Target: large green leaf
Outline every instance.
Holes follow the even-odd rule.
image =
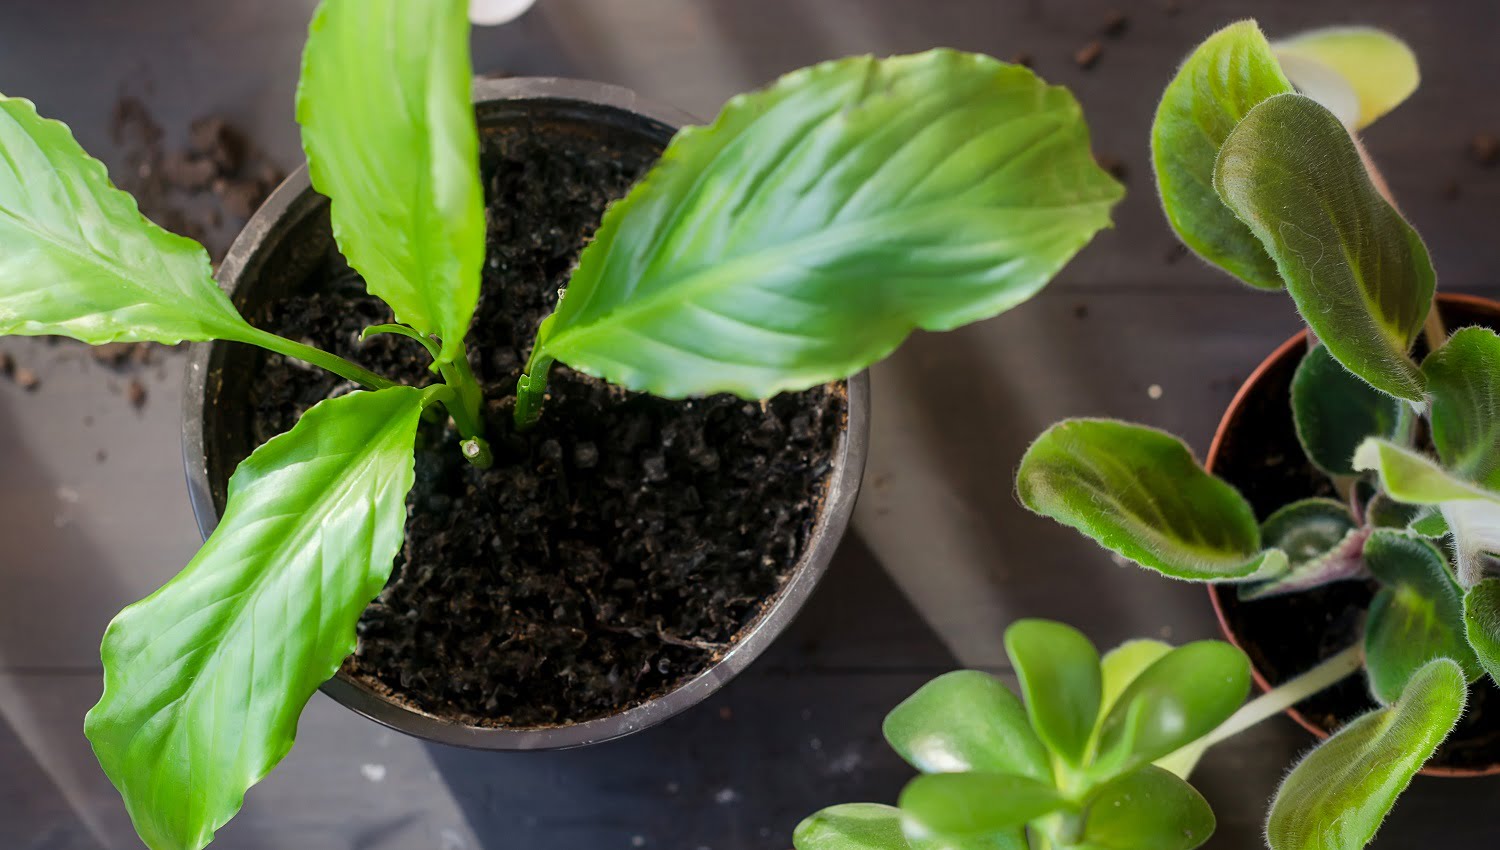
[[[1208,840],[1215,830],[1216,820],[1209,805],[1191,785],[1167,771],[1149,765],[1110,780],[1090,796],[1084,815],[1082,838],[1078,845],[1085,850],[1193,850]]]
[[[370,292],[388,302],[399,320],[425,335],[438,334],[442,343],[439,362],[451,362],[460,350],[477,303],[486,229],[483,195],[478,172],[478,137],[470,93],[469,27],[466,0],[323,0],[311,24],[295,108],[314,188],[332,199],[331,214],[335,239],[351,266],[361,273]]]
[[[1281,571],[1272,564],[1285,565],[1285,556],[1262,553],[1259,529],[1252,508],[1234,488],[1204,471],[1181,440],[1154,429],[1110,420],[1074,419],[1055,424],[1040,436],[1025,453],[1017,477],[1018,495],[1027,508],[1077,529],[1105,547],[1141,565],[1180,579],[1219,580]]]
[[[1361,716],[1310,753],[1295,767],[1279,789],[1270,810],[1266,834],[1271,850],[1359,850],[1367,845],[1407,784],[1451,731],[1463,712],[1468,682],[1458,664],[1445,658],[1431,661],[1414,676],[1396,704]]]
[[[1213,186],[1214,165],[1224,140],[1252,107],[1269,97],[1293,91],[1263,34],[1253,21],[1242,21],[1216,32],[1189,56],[1163,95],[1153,123],[1151,141],[1153,167],[1167,218],[1185,245],[1210,262],[1251,285],[1267,289],[1280,289],[1283,284],[1275,264],[1255,237],[1220,200]]]
[[[1134,639],[1126,642],[1106,653],[1101,660],[1102,694],[1099,721],[1110,710],[1127,687],[1142,673],[1157,661],[1172,651],[1173,647],[1165,642],[1149,639]]]
[[[1098,729],[1098,765],[1102,770],[1118,771],[1154,761],[1177,750],[1212,731],[1242,705],[1251,688],[1250,664],[1242,651],[1220,641],[1198,641],[1172,650],[1135,678],[1116,701]]]
[[[1362,129],[1393,109],[1413,93],[1419,85],[1420,74],[1414,53],[1403,41],[1393,35],[1372,27],[1358,26],[1340,26],[1311,30],[1274,43],[1275,54],[1290,79],[1304,93],[1329,105],[1310,88],[1340,85],[1352,102],[1348,117],[1336,110],[1342,122],[1352,129]]]
[[[1400,402],[1355,376],[1334,358],[1325,346],[1319,345],[1310,349],[1297,368],[1291,387],[1292,412],[1298,438],[1309,459],[1322,470],[1332,475],[1353,475],[1352,459],[1355,451],[1363,440],[1372,436],[1389,437],[1394,434],[1400,414]]]
[[[1037,818],[1065,807],[1068,803],[1053,786],[1019,776],[976,772],[921,775],[907,785],[900,796],[900,808],[912,816],[918,826],[914,831],[908,822],[908,830],[922,836],[927,830],[936,835],[957,838],[972,838],[1000,833],[1020,827]]]
[[[1417,234],[1377,190],[1347,129],[1325,108],[1303,95],[1286,94],[1269,98],[1252,109],[1226,139],[1214,170],[1214,185],[1223,201],[1250,227],[1273,258],[1302,316],[1337,360],[1376,389],[1418,404],[1425,402],[1425,380],[1408,353],[1420,330],[1434,294],[1435,276],[1426,248]]]
[[[1099,656],[1095,647],[1082,633],[1065,624],[1039,619],[1023,619],[1012,624],[1004,634],[1005,649],[1019,679],[1031,725],[1048,748],[1075,767],[1083,763],[1102,700],[1102,679]]]
[[[1021,701],[996,678],[982,671],[955,671],[935,678],[893,709],[885,719],[883,729],[887,741],[909,764],[926,773],[973,771],[1017,774],[1044,781],[1052,780],[1050,756],[1032,728]]]
[[[920,834],[922,829],[895,807],[876,804],[843,804],[824,809],[801,822],[794,831],[793,839],[795,850],[1031,850],[1023,828],[987,835],[963,838]]]
[[[1446,343],[1421,364],[1431,396],[1430,418],[1433,442],[1445,465],[1459,476],[1477,482],[1491,490],[1500,490],[1500,335],[1485,328],[1472,327],[1457,330]]]
[[[85,731],[105,772],[120,791],[141,838],[154,850],[198,850],[239,810],[246,790],[269,772],[292,747],[298,715],[309,698],[355,648],[355,622],[387,580],[404,534],[405,498],[413,480],[413,443],[425,396],[421,390],[403,387],[347,395],[319,403],[290,431],[259,447],[231,477],[225,514],[219,526],[188,566],[158,592],[124,610],[110,625],[103,640],[104,695],[87,716]]]
[[[112,187],[103,164],[84,153],[64,124],[40,117],[31,101],[0,96],[0,334],[63,335],[94,344],[122,341],[178,342],[246,338],[252,331],[213,280],[208,254],[197,242],[171,234],[143,218],[132,196]]]
[[[1298,592],[1333,582],[1364,576],[1366,572],[1361,553],[1367,531],[1357,526],[1348,507],[1341,502],[1324,498],[1310,498],[1287,504],[1273,512],[1261,526],[1263,544],[1286,553],[1290,565],[1286,572],[1267,581],[1239,586],[1239,598],[1248,600]]]
[[[1377,530],[1365,542],[1363,559],[1382,587],[1373,600],[1367,616],[1364,644],[1368,677],[1372,693],[1383,705],[1396,701],[1413,675],[1430,661],[1443,656],[1458,662],[1471,682],[1484,673],[1465,636],[1464,607],[1461,593],[1449,572],[1446,558],[1428,541],[1393,531]]]
[[[850,375],[891,352],[914,329],[945,330],[995,315],[1031,297],[1103,226],[1123,190],[1094,163],[1080,107],[1065,89],[1046,85],[1028,70],[979,55],[937,50],[881,60],[859,56],[792,72],[765,90],[733,98],[710,127],[681,130],[652,172],[606,214],[555,312],[541,326],[531,366],[556,360],[626,387],[672,398],[725,391],[756,399]]]
[[[1467,592],[1464,599],[1464,614],[1466,638],[1479,661],[1495,683],[1500,686],[1500,579],[1489,578],[1481,581]]]

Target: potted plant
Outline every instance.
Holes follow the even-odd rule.
[[[234,297],[217,287],[202,247],[150,225],[63,127],[20,98],[1,98],[0,333],[66,335],[84,341],[216,342],[193,361],[205,433],[194,499],[220,517],[200,552],[174,580],[115,618],[104,636],[105,692],[84,726],[144,841],[155,850],[203,847],[290,748],[303,704],[359,650],[352,673],[383,699],[468,729],[507,719],[424,709],[420,696],[438,690],[486,705],[493,682],[474,671],[560,625],[579,645],[610,631],[682,651],[642,667],[581,660],[559,671],[535,654],[537,671],[594,687],[604,700],[552,723],[562,727],[697,686],[696,699],[745,663],[736,631],[766,606],[791,616],[773,597],[796,570],[804,593],[843,527],[858,470],[858,373],[916,329],[943,330],[997,314],[1033,295],[1103,226],[1122,189],[1093,162],[1077,102],[1023,68],[955,50],[821,63],[730,101],[714,124],[675,132],[625,108],[595,109],[554,85],[480,109],[525,113],[479,127],[472,104],[464,1],[324,0],[311,25],[297,105],[311,181],[332,208],[292,183],[268,207],[292,222],[256,217],[223,271]],[[638,598],[681,621],[730,629],[718,643],[607,603]],[[225,382],[252,384],[251,406],[229,411]],[[654,586],[661,563],[682,573],[672,596]],[[668,702],[631,718],[635,729],[681,708]],[[529,120],[566,124],[528,144]],[[739,568],[755,570],[762,588],[745,599]],[[215,503],[213,471],[239,465]]]

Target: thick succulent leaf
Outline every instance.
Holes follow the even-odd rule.
[[[1460,477],[1476,482],[1491,490],[1500,490],[1500,335],[1486,328],[1472,327],[1457,330],[1446,344],[1426,358],[1422,365],[1431,397],[1430,423],[1433,442],[1444,465]]]
[[[1485,670],[1496,684],[1500,686],[1500,579],[1488,578],[1478,583],[1464,595],[1464,616],[1467,641]]]
[[[1157,661],[1172,651],[1172,644],[1150,639],[1134,639],[1126,642],[1106,653],[1101,660],[1102,686],[1102,695],[1099,719],[1102,723],[1103,718],[1130,684],[1142,673]]]
[[[1352,116],[1339,115],[1350,129],[1362,129],[1395,108],[1416,90],[1420,81],[1420,73],[1414,53],[1403,41],[1391,34],[1375,28],[1362,26],[1342,26],[1311,30],[1272,44],[1276,55],[1291,81],[1307,95],[1317,97],[1303,85],[1326,84],[1326,75],[1335,75],[1353,98]]]
[[[105,772],[120,791],[141,838],[154,850],[198,850],[239,810],[246,790],[267,774],[291,749],[302,706],[355,648],[355,623],[387,580],[404,534],[405,498],[413,480],[413,445],[424,396],[421,390],[405,387],[346,395],[317,404],[292,430],[259,447],[231,477],[224,519],[200,551],[177,577],[146,599],[127,608],[110,624],[103,641],[104,695],[86,718],[85,731]]]
[[[442,340],[440,362],[450,362],[458,354],[477,303],[486,227],[478,164],[478,136],[470,92],[469,28],[466,0],[322,0],[311,26],[305,50],[296,111],[313,186],[330,199],[334,237],[351,266],[361,273],[369,290],[392,307],[398,321]]]
[[[1229,25],[1210,37],[1191,54],[1163,95],[1154,120],[1151,138],[1153,167],[1166,216],[1182,242],[1209,262],[1253,286],[1275,290],[1284,286],[1276,266],[1254,234],[1222,203],[1213,186],[1214,165],[1225,138],[1254,106],[1269,97],[1293,91],[1263,34],[1252,20]]]
[[[1031,726],[1049,749],[1074,766],[1083,762],[1091,734],[1099,714],[1102,697],[1102,677],[1097,650],[1084,634],[1065,624],[1039,619],[1024,619],[1014,622],[1005,632],[1004,641],[1006,652],[1018,676]]]
[[[1192,850],[1206,842],[1215,830],[1216,820],[1209,805],[1191,785],[1169,772],[1153,766],[1146,766],[1116,778],[1103,785],[1090,797],[1084,816],[1081,845],[1089,850]]]
[[[1266,833],[1271,850],[1359,850],[1367,845],[1409,781],[1452,730],[1464,710],[1468,682],[1458,664],[1445,658],[1430,662],[1415,675],[1397,703],[1358,718],[1310,753],[1286,777],[1271,806]]]
[[[176,342],[247,338],[252,331],[214,281],[208,255],[197,242],[169,233],[142,217],[132,196],[113,187],[102,163],[86,155],[63,123],[40,117],[31,101],[0,96],[0,277],[0,335],[62,335],[94,344],[122,341]]]
[[[1100,725],[1097,763],[1102,770],[1119,771],[1154,761],[1185,746],[1216,728],[1242,705],[1251,688],[1250,664],[1242,651],[1220,641],[1199,641],[1174,649],[1145,670],[1126,688]]]
[[[1361,554],[1367,531],[1357,526],[1347,505],[1331,499],[1313,498],[1291,503],[1277,510],[1261,525],[1263,544],[1286,553],[1290,566],[1286,573],[1264,582],[1240,586],[1239,597],[1248,600],[1298,592],[1332,582],[1360,577],[1366,574]]]
[[[882,727],[887,741],[910,765],[926,773],[975,771],[1016,774],[1048,782],[1052,777],[1049,753],[1032,729],[1022,702],[996,678],[984,672],[968,670],[948,673],[930,681],[888,714]]]
[[[1262,551],[1259,529],[1251,506],[1233,487],[1204,471],[1181,440],[1155,429],[1110,420],[1074,419],[1055,424],[1040,436],[1025,453],[1017,477],[1018,496],[1028,509],[1073,527],[1109,549],[1141,565],[1179,579],[1216,580],[1248,577],[1266,568],[1269,559]]]
[[[976,772],[921,775],[907,785],[900,797],[900,808],[912,818],[907,824],[908,834],[923,838],[928,834],[959,839],[985,836],[1012,830],[1042,816],[1065,807],[1068,803],[1052,785],[1019,776]]]
[[[1369,437],[1389,437],[1394,434],[1400,414],[1401,403],[1351,373],[1331,355],[1325,346],[1319,345],[1310,349],[1297,368],[1291,387],[1292,412],[1298,438],[1309,459],[1322,470],[1332,475],[1353,475],[1352,459],[1355,451],[1363,440]]]
[[[1251,228],[1274,259],[1302,316],[1340,363],[1377,389],[1416,404],[1425,403],[1425,380],[1408,353],[1430,308],[1436,277],[1421,238],[1377,191],[1349,133],[1327,109],[1301,95],[1277,95],[1256,106],[1226,139],[1215,168],[1215,186],[1224,202]]]
[[[1371,573],[1383,585],[1369,607],[1364,643],[1368,678],[1372,694],[1384,705],[1396,701],[1417,671],[1436,658],[1448,658],[1458,662],[1471,682],[1484,674],[1465,636],[1464,605],[1461,592],[1450,574],[1445,556],[1426,540],[1382,529],[1370,536],[1364,547],[1364,559]]]
[[[880,60],[864,57],[828,62],[792,73],[764,90],[732,99],[712,126],[681,130],[647,178],[607,212],[557,308],[540,329],[534,363],[550,357],[617,384],[671,398],[725,391],[755,399],[844,377],[887,355],[914,329],[945,330],[995,315],[1033,296],[1108,220],[1123,190],[1095,164],[1079,105],[1065,89],[1044,84],[1028,70],[974,54],[940,50]]]
[[[793,843],[795,850],[908,850],[909,846],[903,832],[901,811],[894,807],[876,804],[858,803],[838,805],[824,809],[803,820],[794,830]]]

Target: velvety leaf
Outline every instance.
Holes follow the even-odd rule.
[[[1292,412],[1298,438],[1309,459],[1322,470],[1332,475],[1354,475],[1352,461],[1355,450],[1368,437],[1391,437],[1395,432],[1400,414],[1400,402],[1352,374],[1331,355],[1326,347],[1319,345],[1310,349],[1297,368],[1291,387]],[[1298,559],[1289,552],[1293,562]]]
[[[1165,642],[1149,639],[1134,639],[1126,642],[1106,653],[1101,660],[1102,696],[1099,721],[1110,710],[1123,692],[1138,676],[1153,664],[1172,651],[1173,647]]]
[[[1015,829],[1037,818],[1065,807],[1068,802],[1050,785],[1020,776],[976,772],[921,775],[907,785],[900,797],[900,808],[916,820],[917,829],[909,821],[906,828],[920,836],[929,831],[935,835],[956,838],[978,837]]]
[[[1253,21],[1241,21],[1216,32],[1189,56],[1165,91],[1154,119],[1151,138],[1153,168],[1167,218],[1183,243],[1205,259],[1252,286],[1276,290],[1284,286],[1275,264],[1251,231],[1220,200],[1213,186],[1214,164],[1225,139],[1252,107],[1269,97],[1293,91],[1263,34]]]
[[[1474,481],[1491,490],[1500,490],[1500,336],[1485,328],[1472,327],[1457,330],[1446,343],[1421,364],[1431,396],[1430,422],[1433,442],[1444,465],[1459,477]]]
[[[1336,75],[1344,82],[1355,99],[1354,121],[1344,121],[1354,129],[1362,129],[1396,107],[1416,90],[1420,81],[1420,74],[1414,53],[1403,41],[1391,34],[1371,27],[1357,26],[1340,26],[1311,30],[1274,43],[1275,53],[1292,82],[1302,89],[1305,74],[1317,68]]]
[[[1410,780],[1443,741],[1462,715],[1468,685],[1459,664],[1445,658],[1430,662],[1415,675],[1395,705],[1371,712],[1352,722],[1306,756],[1285,779],[1271,806],[1266,833],[1271,850],[1358,850],[1366,846]]]
[[[794,830],[793,843],[795,850],[908,850],[909,845],[903,833],[901,812],[898,808],[877,804],[858,803],[838,805],[824,809],[802,821]]]
[[[1248,600],[1298,592],[1333,582],[1365,576],[1366,572],[1361,556],[1367,530],[1357,527],[1347,505],[1331,499],[1312,498],[1291,503],[1278,509],[1262,524],[1261,533],[1265,545],[1286,552],[1290,565],[1286,573],[1264,582],[1240,586],[1238,597]]]
[[[1368,679],[1372,693],[1383,705],[1396,701],[1413,675],[1434,658],[1448,658],[1458,662],[1471,682],[1484,674],[1465,636],[1463,597],[1449,572],[1446,558],[1428,541],[1392,531],[1380,530],[1373,533],[1364,545],[1364,561],[1382,586],[1371,603],[1367,617],[1364,643]]]
[[[1258,525],[1251,507],[1233,487],[1204,471],[1181,440],[1155,429],[1110,420],[1074,419],[1055,424],[1040,436],[1025,453],[1017,477],[1018,496],[1028,509],[1073,527],[1109,549],[1141,565],[1180,579],[1217,580],[1250,576],[1265,567]]]
[[[1015,622],[1005,631],[1004,642],[1007,654],[1018,676],[1031,726],[1048,748],[1074,766],[1082,764],[1103,696],[1099,653],[1085,635],[1065,624],[1040,619],[1024,619]]]
[[[1365,506],[1366,521],[1370,526],[1397,529],[1407,529],[1422,519],[1426,509],[1419,506],[1409,505],[1396,501],[1383,492],[1375,495]]]
[[[305,50],[296,111],[313,187],[332,199],[331,214],[335,239],[351,266],[362,275],[370,292],[390,305],[399,321],[442,341],[440,362],[450,362],[459,352],[477,303],[486,229],[483,194],[478,171],[478,136],[470,92],[469,28],[466,0],[322,0],[311,26]]]
[[[1224,202],[1250,227],[1273,258],[1300,312],[1328,350],[1344,366],[1382,392],[1419,404],[1425,403],[1425,380],[1408,353],[1430,308],[1436,277],[1421,238],[1377,191],[1348,132],[1328,110],[1306,97],[1289,94],[1271,97],[1252,109],[1226,139],[1216,165],[1214,184]]]
[[[1500,579],[1489,578],[1481,581],[1469,590],[1464,596],[1464,615],[1466,639],[1485,670],[1496,684],[1500,684]]]
[[[1049,753],[1032,729],[1022,702],[994,677],[981,671],[956,671],[935,678],[893,709],[884,721],[883,731],[888,742],[910,765],[926,773],[974,771],[1017,774],[1044,781],[1052,781]]]
[[[1251,683],[1249,662],[1242,652],[1225,642],[1199,641],[1174,649],[1141,673],[1122,693],[1101,724],[1098,740],[1098,763],[1102,768],[1117,771],[1154,761],[1177,750],[1215,729],[1241,706],[1249,692]]]
[[[1216,820],[1209,805],[1191,785],[1171,773],[1156,767],[1146,766],[1108,781],[1092,795],[1085,811],[1081,845],[1092,850],[1193,850],[1208,840],[1215,830]]]
[[[252,332],[213,279],[208,254],[197,242],[170,233],[143,218],[132,196],[112,187],[104,166],[83,151],[64,124],[40,117],[31,101],[0,96],[0,277],[0,335],[62,335],[94,344],[122,341],[153,341],[171,344],[187,340],[246,339]]]
[[[1046,85],[1028,70],[975,54],[939,50],[881,60],[857,56],[796,71],[761,91],[732,98],[712,126],[686,128],[672,141],[659,163],[625,199],[609,208],[555,312],[541,326],[532,363],[558,361],[625,387],[673,398],[725,391],[757,399],[846,377],[888,354],[914,329],[945,330],[995,315],[1033,296],[1108,220],[1123,189],[1095,164],[1079,105],[1065,89]]]
[[[425,394],[418,389],[404,387],[346,395],[317,404],[288,432],[259,447],[232,476],[223,521],[188,566],[163,588],[117,615],[103,638],[104,695],[87,716],[85,730],[103,769],[121,793],[141,838],[154,850],[198,850],[239,810],[246,790],[267,774],[291,749],[302,706],[355,648],[357,619],[386,582],[403,539],[406,495],[413,481],[413,444]]]
[[[1427,505],[1419,511],[1408,523],[1408,529],[1416,533],[1429,538],[1436,539],[1444,537],[1451,533],[1446,521],[1439,509]]]

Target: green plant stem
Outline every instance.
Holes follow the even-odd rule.
[[[1436,351],[1448,341],[1448,333],[1439,311],[1439,305],[1435,299],[1433,304],[1429,309],[1423,327],[1423,333],[1429,354]]]
[[[466,347],[461,347],[455,359],[449,363],[439,365],[439,370],[446,384],[454,388],[458,395],[459,402],[456,407],[462,408],[462,419],[459,412],[450,408],[464,438],[483,437],[483,421],[481,413],[483,402],[483,397],[468,361]]]
[[[461,452],[468,462],[480,469],[489,469],[493,462],[493,458],[489,445],[480,434],[478,430],[478,421],[470,417],[467,407],[461,394],[454,386],[447,384],[439,384],[426,389],[429,398],[442,404],[452,417],[463,439],[460,445]]]
[[[241,341],[318,366],[371,390],[387,389],[397,385],[393,382],[373,373],[337,355],[252,327],[249,333],[236,337]]]
[[[522,431],[529,429],[539,420],[545,397],[548,374],[555,359],[541,351],[539,347],[534,349],[524,372],[518,381],[514,416],[516,429]]]

